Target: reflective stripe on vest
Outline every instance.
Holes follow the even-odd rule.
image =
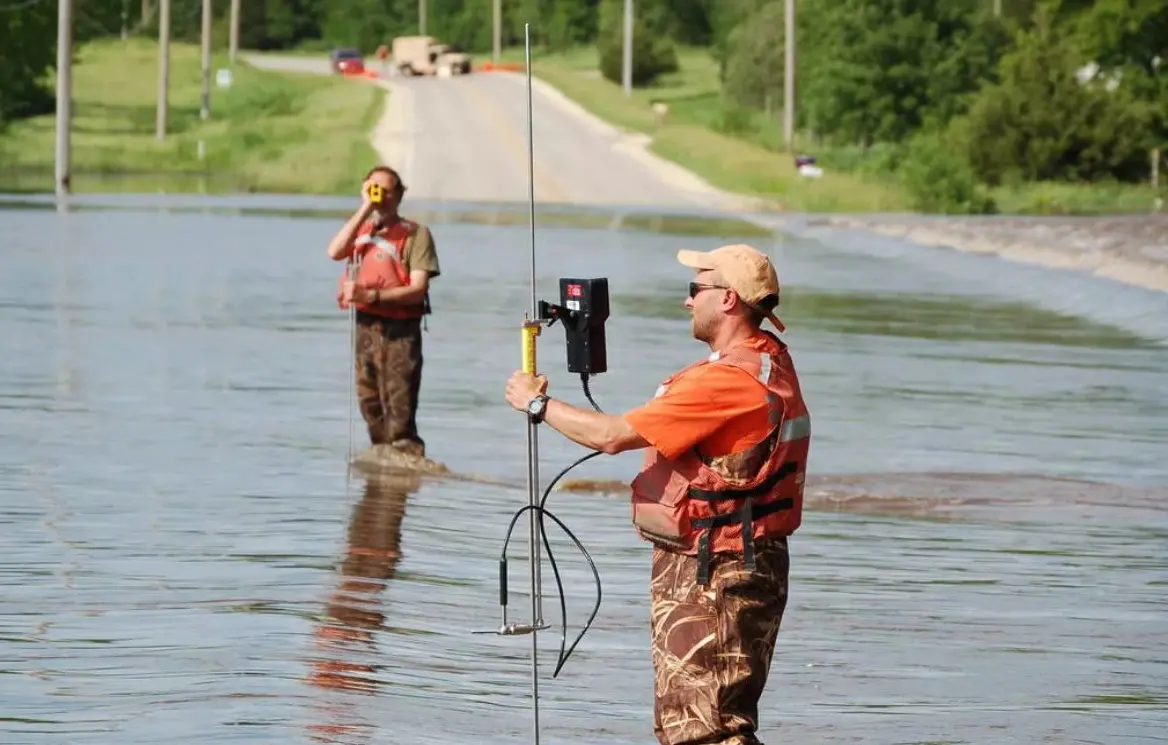
[[[810,419],[808,414],[803,415],[783,422],[780,432],[779,438],[780,442],[788,442],[796,440],[805,439],[810,437]]]
[[[391,242],[381,236],[367,234],[359,237],[353,242],[356,247],[372,244],[376,247],[391,253],[400,261],[401,257],[398,253],[397,247]]]
[[[757,379],[764,385],[768,385],[771,373],[771,366],[772,364],[770,355],[763,353],[760,355],[761,359],[760,370]]]

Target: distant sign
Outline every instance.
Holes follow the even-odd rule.
[[[219,88],[230,88],[233,81],[233,76],[230,69],[218,69],[216,75],[216,83]]]

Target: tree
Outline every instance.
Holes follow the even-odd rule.
[[[1084,80],[1079,76],[1088,60],[1069,38],[1044,18],[1030,31],[1018,33],[1016,47],[1002,58],[1000,82],[985,87],[971,107],[967,122],[970,161],[981,180],[994,185],[1014,175],[1029,180],[1095,180],[1108,177],[1131,181],[1142,177],[1148,167],[1146,152],[1149,142],[1149,107],[1122,88],[1115,88],[1102,79]]]
[[[781,102],[785,59],[784,3],[780,0],[769,4],[750,14],[729,33],[726,40],[730,53],[723,64],[723,80],[725,93],[737,105],[759,109],[768,108],[769,102]]]
[[[724,4],[729,0],[665,0],[668,14],[672,21],[671,33],[678,42],[689,45],[709,45],[713,38],[713,27],[711,15],[715,8]]]
[[[990,17],[984,0],[805,0],[799,14],[808,24],[800,27],[800,64],[805,70],[800,87],[801,119],[819,134],[866,145],[879,141],[900,141],[930,122],[941,124],[966,108],[969,96],[993,75],[1005,36],[1001,26]]]
[[[1159,142],[1168,141],[1168,2],[1161,0],[1055,0],[1052,6],[1055,19],[1063,23],[1091,62],[1099,66],[1099,72],[1115,80],[1135,97],[1147,102],[1152,108],[1151,125]]]
[[[553,0],[552,20],[549,24],[547,38],[548,46],[553,49],[561,49],[576,45],[590,42],[596,38],[599,0]]]
[[[0,13],[0,130],[13,119],[44,113],[53,110],[54,99],[47,85],[49,73],[55,68],[57,15],[55,4],[41,2],[32,4],[15,12]]]
[[[721,67],[721,72],[724,80],[726,67],[734,49],[730,37],[750,16],[774,0],[717,0],[711,3],[708,12],[708,20],[710,27],[711,54]]]

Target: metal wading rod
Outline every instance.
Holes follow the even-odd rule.
[[[349,359],[350,370],[349,379],[348,412],[348,453],[347,474],[350,473],[354,459],[354,408],[359,408],[355,398],[355,379],[358,368],[356,352],[356,312],[355,303],[349,302],[349,328],[350,332]],[[357,247],[353,244],[347,266],[348,281],[356,282],[361,264],[361,260],[357,252]],[[382,187],[375,183],[367,186],[367,193],[371,201],[377,204],[381,202],[383,195]],[[348,486],[348,475],[347,477],[346,497]]]
[[[353,413],[355,392],[355,377],[357,369],[355,335],[355,306],[350,302],[349,307],[349,351],[348,356],[349,360],[348,391],[347,405],[348,413],[348,454],[347,469],[351,467],[354,457]],[[348,271],[349,281],[354,281],[356,274],[353,257],[350,256]]]
[[[350,495],[352,473],[354,458],[354,408],[356,408],[355,393],[355,378],[358,368],[356,356],[356,312],[354,304],[349,303],[349,347],[348,351],[349,363],[349,377],[347,406],[348,412],[348,450],[346,467],[345,494],[347,500]],[[349,281],[355,281],[359,270],[359,260],[351,253],[347,272]]]
[[[530,569],[532,619],[531,650],[533,725],[533,742],[538,745],[539,741],[538,630],[542,626],[541,549],[539,541],[539,531],[543,517],[536,508],[540,502],[539,483],[537,425],[528,419],[527,426],[529,504],[534,507],[530,511],[529,555]],[[533,117],[530,24],[525,22],[525,67],[527,94],[527,123],[530,256],[531,262],[531,304],[530,315],[525,321],[525,363],[530,366],[529,372],[536,375],[535,337],[539,335],[536,281]]]

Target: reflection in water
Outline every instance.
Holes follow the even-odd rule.
[[[372,474],[367,477],[362,497],[355,506],[349,526],[345,556],[341,564],[339,581],[327,604],[324,617],[315,627],[309,683],[326,691],[317,709],[321,722],[308,726],[313,739],[322,742],[349,742],[352,736],[364,740],[370,736],[370,726],[363,722],[356,703],[345,694],[375,692],[378,685],[375,634],[382,629],[386,618],[382,596],[400,561],[401,528],[408,496],[420,488],[420,476],[411,473],[396,472]]]

